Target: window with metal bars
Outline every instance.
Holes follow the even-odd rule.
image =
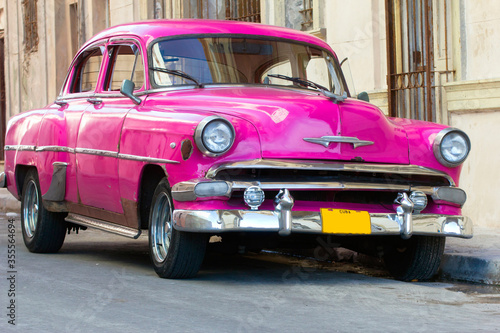
[[[233,20],[252,22],[261,22],[260,0],[182,0],[182,7],[183,17],[190,18],[206,19]],[[171,0],[171,8],[175,3]]]
[[[23,14],[24,32],[24,38],[25,52],[28,53],[37,51],[38,43],[39,39],[38,35],[37,16],[37,0],[23,0],[22,3]]]
[[[309,30],[313,28],[313,0],[303,0],[303,5],[302,7],[303,9],[299,11],[302,15],[302,17],[301,30],[305,31]]]
[[[252,22],[261,22],[260,4],[260,0],[226,0],[226,20],[232,20]]]
[[[448,81],[448,75],[454,71],[448,69],[448,7],[451,0],[436,1],[430,0],[386,0],[387,44],[389,114],[392,116],[430,121],[438,121],[440,99],[439,95],[440,83]],[[433,36],[435,29],[432,24],[442,25],[437,36]],[[439,61],[446,61],[446,66],[438,65]],[[435,47],[437,42],[440,47]]]

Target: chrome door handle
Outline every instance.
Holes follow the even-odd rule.
[[[102,100],[98,98],[89,98],[88,97],[87,102],[91,103],[95,105],[103,103],[102,102]]]

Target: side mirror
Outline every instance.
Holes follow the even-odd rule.
[[[370,101],[369,96],[367,92],[362,92],[357,95],[357,99],[362,100],[368,102]]]
[[[127,79],[123,80],[122,85],[120,89],[120,93],[127,97],[128,97],[136,104],[138,105],[143,101],[137,97],[133,95],[133,90],[134,92],[135,85],[133,81]]]

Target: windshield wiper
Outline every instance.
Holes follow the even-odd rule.
[[[194,82],[199,88],[203,88],[203,85],[196,79],[192,76],[182,71],[178,70],[174,70],[163,68],[155,67],[150,68],[155,71],[157,71],[169,74],[178,76],[183,78]]]
[[[305,79],[304,79],[297,77],[292,77],[280,74],[269,74],[266,76],[277,78],[294,82],[305,86],[314,88],[318,90],[323,93],[326,97],[329,97],[332,101],[337,102],[335,103],[344,101],[347,96],[341,96],[331,92],[325,87],[312,81]]]

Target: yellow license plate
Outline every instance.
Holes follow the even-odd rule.
[[[371,224],[369,212],[352,210],[321,208],[322,228],[323,233],[340,234],[371,234]]]

